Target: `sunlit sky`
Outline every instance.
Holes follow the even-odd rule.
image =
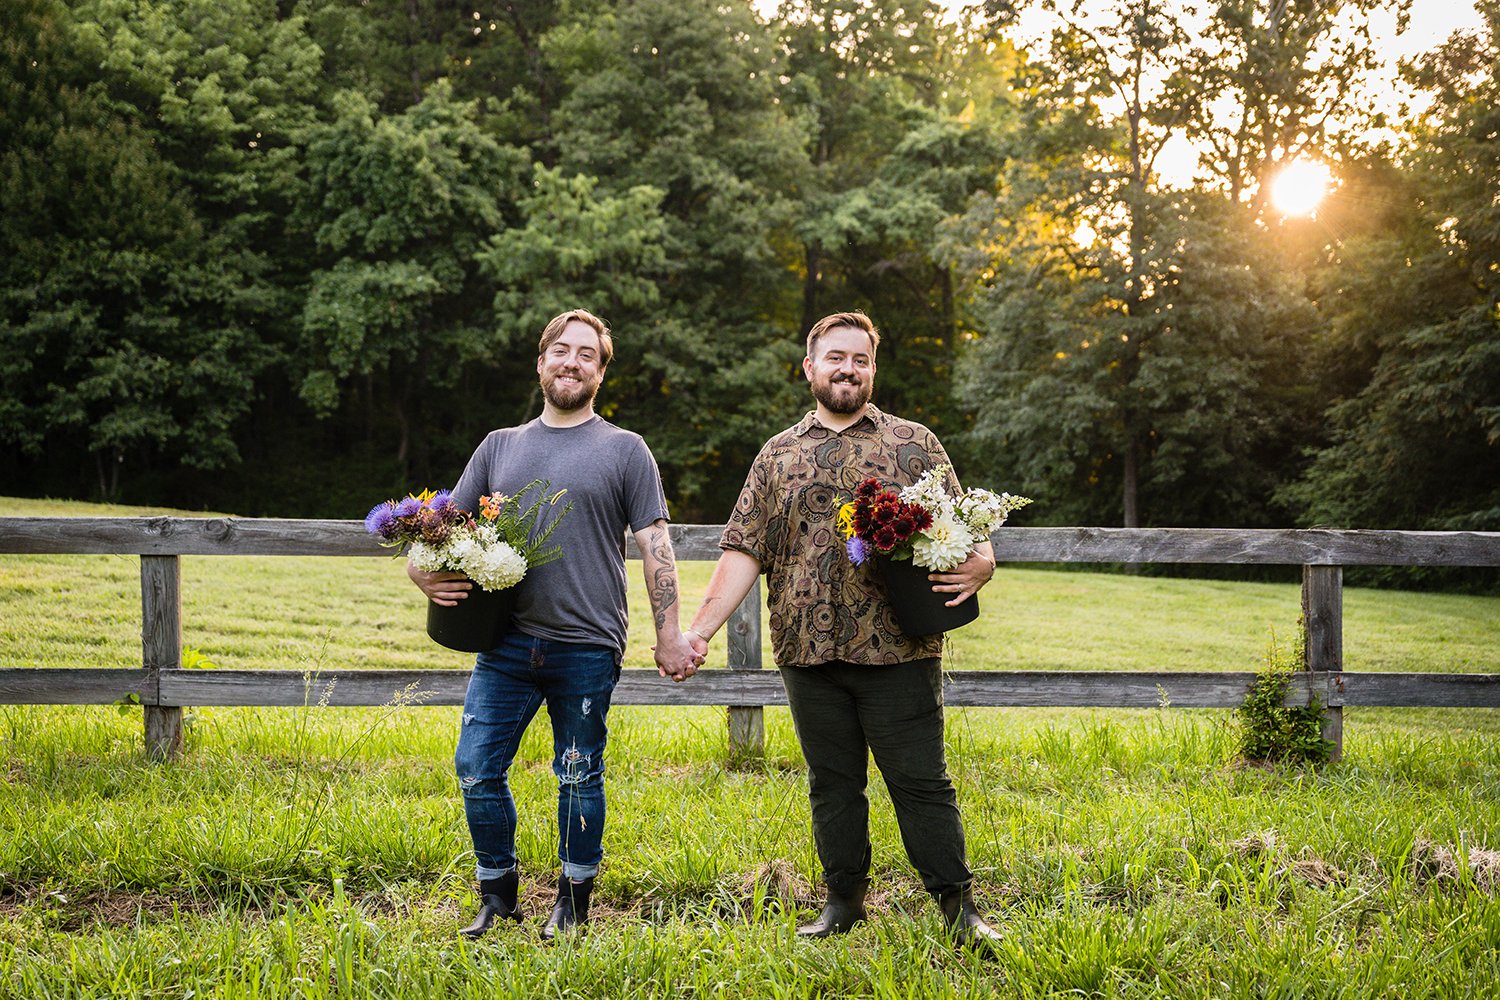
[[[1370,82],[1372,101],[1394,121],[1399,118],[1402,95],[1398,90],[1398,62],[1436,47],[1455,31],[1479,29],[1482,19],[1469,0],[1412,0],[1410,16],[1405,31],[1397,34],[1395,13],[1383,10],[1372,18],[1371,29],[1375,45],[1385,57],[1386,69]],[[1163,180],[1174,186],[1190,182],[1196,161],[1196,153],[1184,139],[1174,139],[1162,152],[1155,165]],[[1033,10],[1022,14],[1015,38],[1022,46],[1035,47],[1045,44],[1049,23],[1047,16]],[[778,5],[777,0],[752,0],[753,6],[765,16],[772,15]],[[974,0],[936,0],[940,6],[956,11],[972,4]]]
[[[1478,28],[1482,21],[1469,0],[1412,0],[1410,20],[1406,31],[1397,35],[1394,14],[1384,12],[1377,16],[1374,29],[1379,45],[1385,49],[1393,65],[1396,59],[1407,57],[1434,47],[1456,30]],[[765,16],[774,14],[779,0],[752,0],[752,5]],[[936,0],[939,6],[955,11],[969,5],[974,0]]]

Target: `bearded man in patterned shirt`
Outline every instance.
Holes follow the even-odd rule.
[[[803,367],[817,408],[762,446],[720,540],[722,552],[702,605],[685,635],[700,655],[763,571],[767,576],[769,617],[775,659],[785,685],[796,731],[808,765],[814,836],[828,891],[824,910],[798,934],[814,938],[844,933],[864,919],[871,858],[866,787],[871,752],[888,788],[906,853],[962,946],[1000,939],[974,907],[961,815],[945,761],[941,663],[942,633],[916,637],[900,631],[876,567],[851,563],[835,523],[840,506],[867,477],[898,488],[913,484],[924,472],[950,462],[941,444],[928,427],[884,413],[871,404],[879,332],[862,312],[826,316],[809,330]],[[930,574],[934,590],[952,595],[949,605],[969,600],[994,575],[994,555],[986,539],[950,572]],[[950,471],[948,489],[959,486]]]

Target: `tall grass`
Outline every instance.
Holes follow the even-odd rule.
[[[549,731],[543,719],[528,732],[514,770],[526,923],[470,944],[455,935],[472,912],[471,859],[452,764],[458,709],[395,704],[383,709],[321,708],[315,679],[302,709],[198,709],[182,760],[155,766],[142,753],[139,708],[0,706],[0,997],[550,997],[1016,996],[1021,997],[1490,997],[1500,977],[1500,713],[1490,710],[1347,710],[1344,763],[1320,770],[1237,766],[1230,712],[1191,710],[951,709],[947,737],[981,903],[1007,937],[990,959],[954,952],[906,860],[883,787],[873,779],[874,920],[837,941],[799,942],[793,930],[819,899],[802,760],[785,709],[767,709],[767,760],[758,770],[729,771],[723,709],[620,707],[611,712],[610,813],[594,923],[582,938],[547,948],[536,935],[557,867]],[[1253,669],[1270,630],[1295,622],[1296,588],[1009,570],[979,623],[955,637],[951,666]],[[221,666],[299,668],[460,665],[420,635],[420,607],[397,567],[383,560],[184,559],[189,643]],[[58,666],[138,662],[139,595],[133,558],[8,556],[0,564],[0,663]],[[1494,600],[1351,591],[1346,645],[1366,650],[1364,668],[1493,669],[1499,618]],[[631,665],[645,666],[647,639],[636,625]],[[702,593],[706,566],[686,573],[688,594]]]

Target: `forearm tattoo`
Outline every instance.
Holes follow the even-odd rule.
[[[654,616],[655,627],[659,631],[664,627],[669,612],[674,613],[678,600],[678,588],[674,554],[668,529],[664,527],[654,527],[647,530],[646,536],[651,563],[648,580],[648,593]]]

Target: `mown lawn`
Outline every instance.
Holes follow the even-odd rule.
[[[1500,713],[1492,710],[1346,710],[1345,762],[1325,770],[1246,767],[1235,763],[1231,713],[1187,710],[951,710],[947,734],[981,902],[1008,937],[992,960],[954,954],[905,860],[883,788],[874,780],[875,919],[842,940],[812,944],[791,933],[818,896],[802,763],[785,709],[767,709],[767,761],[758,770],[727,770],[724,710],[620,707],[611,713],[610,816],[596,922],[581,940],[547,948],[536,937],[556,868],[547,729],[534,725],[514,773],[528,923],[475,944],[454,936],[472,909],[471,864],[451,762],[458,708],[329,709],[196,709],[186,756],[167,767],[143,759],[139,708],[0,706],[0,997],[189,996],[757,997],[873,996],[1492,997],[1500,971]],[[949,665],[966,669],[1254,669],[1272,631],[1289,638],[1298,615],[1296,586],[1151,579],[1011,568],[987,592],[983,618],[954,637]],[[464,657],[434,648],[421,632],[421,605],[397,564],[381,559],[183,559],[186,643],[222,667],[462,667]],[[137,665],[139,572],[134,557],[0,557],[0,666]],[[1345,597],[1347,668],[1500,671],[1500,600],[1351,590]],[[0,500],[0,514],[52,513],[59,505]],[[690,601],[703,592],[709,567],[694,563],[684,573]],[[628,666],[648,664],[647,634],[635,631]]]

